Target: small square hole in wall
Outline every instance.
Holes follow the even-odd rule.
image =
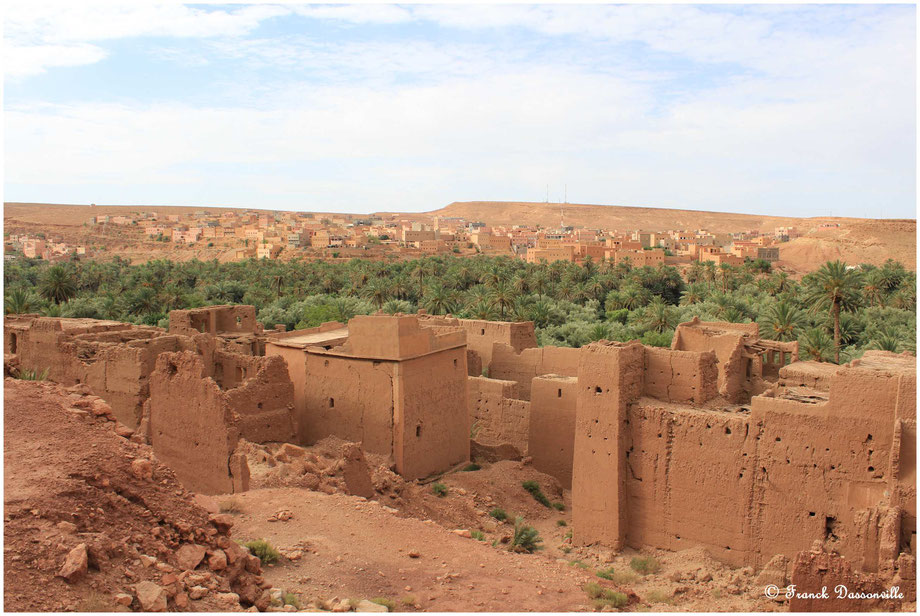
[[[335,403],[334,398],[329,398],[329,408],[333,408],[335,405]]]
[[[485,329],[483,329],[485,328],[481,329],[481,335],[485,336]]]
[[[563,390],[559,389],[557,391],[557,397],[561,398],[562,396],[562,391]]]
[[[602,390],[600,386],[596,386],[595,389],[595,393],[597,394],[602,393]]]
[[[458,365],[458,363],[457,359],[454,359],[453,362],[454,367],[456,368]]]

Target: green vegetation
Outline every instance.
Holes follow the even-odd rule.
[[[16,378],[29,381],[42,381],[46,380],[50,370],[47,368],[41,371],[37,371],[36,369],[25,370],[21,370],[17,373]]]
[[[623,607],[628,603],[628,598],[626,594],[607,589],[594,582],[585,585],[584,589],[588,595],[593,601],[596,608],[601,608],[608,606],[615,608]]]
[[[239,501],[235,498],[232,497],[219,503],[219,509],[220,513],[224,513],[233,514],[241,512],[241,507]]]
[[[612,567],[605,569],[597,570],[596,575],[601,578],[611,581],[617,584],[628,584],[633,582],[637,579],[637,575],[631,571],[620,571],[616,570]]]
[[[370,599],[371,602],[387,607],[388,611],[393,612],[396,608],[396,603],[391,599],[383,597],[376,598]]]
[[[564,511],[565,509],[565,505],[561,502],[552,502],[552,507],[558,511]]]
[[[536,529],[523,523],[523,517],[515,517],[514,532],[511,542],[510,549],[513,551],[532,553],[537,550],[542,549],[542,541]]]
[[[572,566],[585,570],[589,568],[587,564],[582,561],[578,559],[569,562],[570,566]]]
[[[387,312],[413,312],[421,307],[435,314],[451,313],[462,318],[534,320],[539,344],[578,347],[600,339],[623,341],[638,339],[646,344],[669,346],[676,324],[692,319],[757,322],[764,338],[800,341],[802,358],[847,362],[871,348],[901,351],[916,349],[916,274],[892,260],[879,267],[831,262],[796,282],[783,272],[771,272],[768,264],[752,261],[736,267],[695,262],[682,274],[672,266],[634,268],[625,261],[614,266],[608,262],[533,264],[508,257],[433,256],[411,261],[385,262],[354,259],[335,263],[254,259],[239,262],[154,260],[134,267],[125,259],[49,262],[23,258],[4,264],[5,313],[37,312],[49,316],[100,318],[150,325],[166,325],[167,311],[219,304],[252,304],[267,330],[281,323],[289,330],[371,313],[379,308]]]
[[[445,497],[448,493],[448,488],[445,484],[439,482],[432,484],[432,491],[436,496],[441,497]]]
[[[476,463],[470,463],[461,469],[462,472],[468,472],[481,470],[482,466]]]
[[[547,507],[551,507],[552,504],[542,491],[539,485],[539,483],[533,480],[529,480],[522,483],[522,487],[532,495],[535,500]]]
[[[485,535],[482,531],[476,530],[472,530],[471,533],[471,537],[477,540],[478,541],[484,541],[485,539]]]
[[[567,526],[567,524],[566,520],[562,519],[558,519],[556,523],[558,527],[563,527]]]
[[[660,571],[661,565],[659,561],[653,557],[633,557],[630,562],[630,567],[635,571],[643,575],[647,575],[656,573]]]
[[[489,515],[500,522],[503,522],[508,519],[508,515],[503,509],[499,508],[495,508],[489,512]]]
[[[255,540],[244,543],[243,545],[249,549],[252,554],[258,557],[263,564],[268,564],[277,562],[280,557],[280,553],[267,541],[263,539]]]
[[[291,605],[300,610],[301,605],[298,596],[290,592],[288,592],[283,594],[282,600],[284,605]]]

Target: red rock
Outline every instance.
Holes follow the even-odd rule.
[[[217,529],[220,533],[227,533],[234,524],[233,518],[228,514],[216,514],[210,516],[209,520]]]
[[[212,552],[208,557],[208,566],[213,571],[221,571],[227,567],[227,558],[226,553],[222,550],[219,549]]]
[[[70,551],[57,575],[64,578],[69,582],[75,581],[86,573],[88,565],[88,558],[87,547],[85,543],[81,543]]]
[[[206,547],[195,544],[184,544],[175,554],[177,564],[181,570],[194,570],[201,562],[204,558],[206,553]]]

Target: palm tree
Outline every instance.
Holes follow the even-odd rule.
[[[470,317],[470,318],[482,320],[491,320],[494,318],[495,314],[493,306],[489,302],[482,300],[478,300],[466,308],[466,311]]]
[[[769,307],[766,317],[767,331],[763,332],[766,338],[781,341],[791,341],[798,339],[798,331],[805,325],[805,318],[801,311],[796,308],[789,302],[782,301],[774,304]]]
[[[512,286],[502,280],[498,280],[493,286],[489,294],[490,302],[499,309],[501,320],[504,320],[505,315],[505,311],[513,306],[516,294]]]
[[[820,327],[817,327],[806,330],[799,340],[799,351],[812,360],[821,362],[828,360],[832,353],[836,355],[839,351],[835,347],[833,342],[824,329]]]
[[[5,314],[24,314],[29,312],[35,303],[35,296],[29,291],[20,287],[17,287],[10,290],[5,298],[4,306],[5,310]]]
[[[648,305],[642,318],[643,325],[659,333],[661,333],[676,326],[678,316],[676,311],[673,307],[668,305],[659,297],[655,297]]]
[[[74,278],[70,269],[62,265],[55,265],[47,269],[39,282],[39,292],[45,298],[57,304],[67,301],[75,296],[77,292]]]
[[[377,279],[361,288],[361,296],[369,300],[379,311],[390,298],[390,291],[385,281]]]
[[[849,268],[842,261],[826,262],[819,270],[809,275],[805,294],[803,300],[807,304],[811,304],[811,311],[816,313],[822,310],[828,310],[833,317],[834,325],[834,362],[839,364],[840,338],[840,311],[852,312],[858,308],[861,300],[861,278],[858,270]]]
[[[453,290],[446,287],[442,284],[438,282],[428,287],[428,293],[423,296],[420,302],[421,306],[430,313],[435,315],[452,313],[454,311],[455,297]]]
[[[706,297],[706,288],[701,282],[693,282],[687,286],[685,290],[681,294],[680,305],[690,305],[704,301]]]

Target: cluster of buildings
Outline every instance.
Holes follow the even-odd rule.
[[[26,234],[9,234],[5,239],[5,245],[23,254],[26,258],[35,259],[53,260],[66,257],[70,255],[86,255],[91,254],[85,244],[76,245],[57,239],[49,239]]]
[[[677,326],[671,348],[602,341],[580,348],[538,347],[532,323],[496,322],[427,315],[370,315],[301,331],[263,330],[252,306],[213,306],[169,313],[169,330],[107,321],[14,315],[5,317],[4,350],[8,369],[48,370],[48,379],[67,385],[82,383],[109,403],[118,419],[132,428],[191,491],[215,494],[248,490],[249,474],[245,442],[311,445],[331,435],[361,444],[363,450],[391,457],[395,471],[411,480],[449,471],[471,460],[531,459],[536,468],[557,478],[572,494],[574,542],[583,545],[680,550],[700,545],[715,558],[735,566],[772,567],[802,586],[826,584],[844,568],[865,590],[894,583],[915,601],[916,561],[916,357],[874,350],[843,366],[799,360],[797,343],[760,339],[757,324],[690,321]],[[822,545],[822,561],[814,558],[814,544]]]
[[[489,226],[482,222],[455,217],[433,217],[429,222],[397,214],[361,216],[351,215],[325,216],[313,213],[227,210],[217,211],[200,210],[192,213],[161,216],[152,212],[129,216],[96,216],[92,223],[100,225],[138,226],[148,238],[186,244],[204,242],[236,247],[236,259],[259,258],[278,258],[282,251],[316,253],[320,256],[371,257],[392,253],[414,256],[445,253],[506,255],[518,257],[532,263],[563,261],[580,263],[589,258],[617,263],[627,259],[635,266],[688,263],[694,261],[711,261],[717,264],[739,265],[746,260],[762,259],[771,263],[779,260],[779,244],[799,236],[794,227],[778,227],[772,235],[753,230],[733,233],[714,233],[706,230],[628,231],[576,228],[562,224],[557,228],[521,225]]]

